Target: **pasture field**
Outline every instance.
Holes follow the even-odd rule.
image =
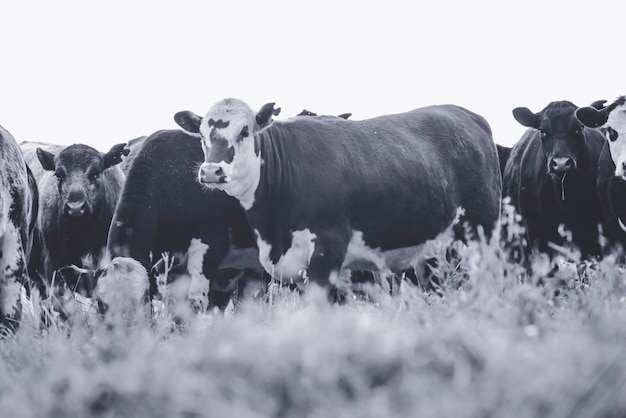
[[[16,336],[0,341],[0,417],[621,417],[626,416],[626,280],[617,253],[583,269],[564,264],[554,277],[548,277],[549,266],[545,260],[537,261],[533,276],[520,281],[521,267],[507,262],[495,243],[481,242],[462,249],[460,264],[441,263],[440,269],[447,272],[441,296],[427,294],[407,284],[393,297],[379,293],[372,302],[353,298],[343,305],[330,305],[321,289],[311,288],[302,296],[272,285],[268,299],[243,301],[235,312],[190,317],[174,302],[168,303],[155,318],[146,318],[140,310],[133,315],[108,314],[102,321],[77,312],[70,323],[56,322],[41,332],[25,319]],[[172,318],[179,308],[183,322],[175,326]]]

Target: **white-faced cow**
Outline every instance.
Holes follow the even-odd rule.
[[[199,139],[180,130],[161,130],[147,137],[135,155],[135,159],[128,171],[126,181],[113,220],[108,239],[108,246],[111,257],[129,257],[139,261],[148,272],[152,272],[162,253],[186,253],[195,237],[203,243],[191,247],[202,250],[204,254],[190,256],[190,264],[195,258],[199,261],[198,265],[187,265],[187,271],[192,277],[192,293],[197,289],[209,288],[208,305],[224,309],[241,275],[253,275],[262,271],[258,258],[255,239],[244,212],[236,199],[222,192],[207,193],[196,179],[196,172],[203,159],[203,153]],[[190,295],[192,306],[201,311],[207,308],[202,295]],[[156,294],[156,279],[151,274],[150,281],[151,297]],[[197,283],[194,278],[206,283]]]
[[[106,240],[111,221],[125,178],[118,165],[122,160],[122,156],[128,154],[124,144],[116,144],[108,153],[102,153],[89,146],[82,144],[63,146],[38,143],[25,142],[20,144],[27,162],[32,168],[39,188],[40,209],[37,226],[40,240],[34,244],[40,246],[38,255],[33,252],[33,259],[29,268],[31,275],[39,275],[41,291],[47,292],[54,273],[61,268],[72,265],[79,267],[93,267],[98,265],[106,247]],[[69,288],[90,297],[95,285],[93,276],[82,277],[77,284],[74,280],[78,277],[74,274],[64,275],[60,274],[58,278],[67,278]],[[84,265],[83,261],[91,258],[90,265]]]
[[[2,333],[15,330],[19,324],[22,306],[20,300],[21,287],[28,285],[27,267],[32,243],[32,234],[34,229],[38,206],[37,189],[34,179],[24,160],[21,150],[12,135],[0,126],[0,328]]]
[[[599,129],[604,135],[606,139],[598,163],[597,180],[598,192],[607,223],[606,235],[613,243],[617,242],[624,246],[626,245],[626,96],[620,96],[617,100],[605,107],[606,100],[595,102],[589,107],[583,107],[576,110],[576,117],[586,126]]]
[[[197,174],[198,180],[209,188],[223,190],[240,201],[255,232],[262,264],[267,272],[284,280],[308,279],[329,289],[347,282],[346,269],[356,268],[387,272],[413,267],[417,255],[416,248],[449,229],[462,211],[462,219],[475,228],[481,226],[489,236],[499,217],[501,186],[497,152],[488,123],[480,116],[460,107],[450,105],[426,107],[405,113],[355,121],[334,117],[298,117],[267,123],[274,111],[273,103],[265,104],[258,113],[238,99],[226,99],[216,103],[203,118],[189,111],[178,112],[175,118],[178,124],[191,133],[201,135],[205,158]],[[458,232],[464,228],[459,222],[453,228]]]
[[[503,195],[511,197],[511,203],[521,215],[527,234],[526,261],[533,251],[555,255],[551,243],[561,246],[573,244],[580,251],[583,258],[601,255],[600,229],[603,220],[595,182],[598,159],[604,140],[598,130],[586,128],[573,115],[577,107],[569,101],[550,102],[541,112],[535,113],[524,107],[513,109],[513,116],[521,124],[529,128],[513,147],[504,172]],[[567,239],[570,232],[571,242]]]

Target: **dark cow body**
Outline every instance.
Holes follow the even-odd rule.
[[[559,230],[561,224],[571,233],[571,243],[580,250],[582,257],[596,256],[601,254],[600,231],[603,220],[595,182],[598,158],[603,144],[603,138],[598,131],[583,127],[574,115],[577,106],[567,101],[558,101],[549,103],[541,112],[535,114],[525,108],[518,108],[513,111],[515,117],[522,125],[530,127],[513,147],[505,169],[503,183],[503,195],[510,197],[511,203],[521,215],[526,231],[528,245],[525,249],[527,261],[532,251],[555,254],[549,243],[560,246],[568,245],[568,240]]]
[[[460,107],[449,105],[428,107],[405,113],[358,121],[324,117],[298,117],[266,124],[272,104],[265,105],[257,114],[239,100],[227,99],[217,103],[203,119],[190,112],[178,112],[176,119],[180,125],[192,132],[201,132],[207,147],[205,159],[199,173],[200,180],[212,188],[219,188],[239,198],[256,233],[261,262],[267,272],[283,279],[297,279],[304,276],[322,285],[335,284],[340,272],[350,269],[399,272],[415,265],[415,247],[437,237],[449,228],[457,218],[459,207],[465,211],[460,221],[466,221],[475,230],[480,225],[489,236],[499,218],[501,183],[496,147],[488,124],[482,117]],[[453,227],[460,236],[464,230],[460,222]],[[232,155],[229,146],[235,149],[235,158],[223,158]]]
[[[0,126],[0,327],[3,333],[9,330],[14,330],[18,327],[22,309],[20,298],[21,289],[28,284],[27,264],[29,260],[32,243],[32,236],[38,211],[37,188],[32,175],[25,162],[21,150],[12,135]]]
[[[194,179],[197,168],[202,161],[203,155],[199,139],[179,130],[162,130],[154,133],[145,139],[142,146],[136,153],[134,162],[128,171],[126,180],[109,234],[108,247],[112,257],[130,257],[138,261],[150,272],[163,253],[186,253],[193,238],[198,238],[209,247],[203,256],[202,270],[205,278],[210,280],[209,305],[224,308],[228,302],[234,286],[233,275],[247,267],[260,269],[255,241],[244,213],[238,201],[222,192],[208,192]],[[235,261],[229,267],[218,270],[226,255],[233,249],[252,250],[252,265]],[[156,294],[156,283],[152,275],[150,286],[152,295]]]
[[[104,253],[108,231],[113,214],[124,180],[124,175],[117,166],[126,152],[122,143],[114,146],[108,153],[104,154],[87,145],[75,144],[67,147],[40,143],[24,142],[20,144],[27,162],[32,169],[39,189],[39,214],[37,226],[38,237],[35,241],[33,255],[29,268],[33,279],[37,281],[41,291],[46,293],[55,272],[61,268],[72,265],[79,267],[93,268],[97,267]],[[90,297],[95,284],[92,274],[76,283],[76,274],[69,274],[58,277],[67,279],[68,287]],[[84,264],[84,260],[89,260],[89,265]]]
[[[606,223],[605,235],[609,239],[609,243],[613,245],[618,244],[626,247],[626,174],[624,170],[624,162],[626,158],[626,96],[621,96],[609,105],[605,106],[606,101],[596,101],[592,106],[576,109],[576,116],[586,127],[597,128],[606,136],[598,162],[597,179],[596,178],[598,192]]]

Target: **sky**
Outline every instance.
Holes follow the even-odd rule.
[[[45,1],[19,0],[0,4],[0,124],[19,141],[33,140],[62,144],[85,143],[105,152],[115,144],[162,129],[177,128],[172,116],[179,110],[191,110],[202,115],[216,102],[227,97],[239,98],[255,109],[270,101],[283,109],[279,119],[296,115],[304,108],[322,114],[352,113],[352,119],[359,120],[435,104],[455,103],[481,115],[490,123],[496,143],[512,146],[526,130],[513,119],[511,109],[524,105],[536,113],[553,100],[569,100],[581,107],[599,99],[612,100],[625,93],[623,8],[618,1],[446,1],[340,1],[209,1],[113,0],[101,2],[67,0]]]

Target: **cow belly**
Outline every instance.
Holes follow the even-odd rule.
[[[359,270],[365,270],[385,272],[392,272],[414,267],[423,252],[424,244],[384,251],[369,246],[364,242],[362,231],[354,231],[353,235],[348,247],[342,269]]]
[[[363,232],[354,230],[349,244],[347,250],[342,269],[379,271],[384,273],[395,272],[411,268],[415,268],[421,260],[438,252],[438,248],[449,245],[452,241],[454,236],[453,226],[459,222],[460,217],[464,213],[462,209],[458,207],[456,216],[448,227],[434,238],[418,245],[388,250],[383,250],[368,245],[364,239]]]
[[[274,265],[271,259],[271,245],[262,239],[257,229],[255,231],[259,253],[259,259],[265,270],[274,277],[285,280],[294,280],[302,278],[305,274],[315,249],[315,243],[316,235],[308,229],[292,232],[292,245],[280,258]]]

